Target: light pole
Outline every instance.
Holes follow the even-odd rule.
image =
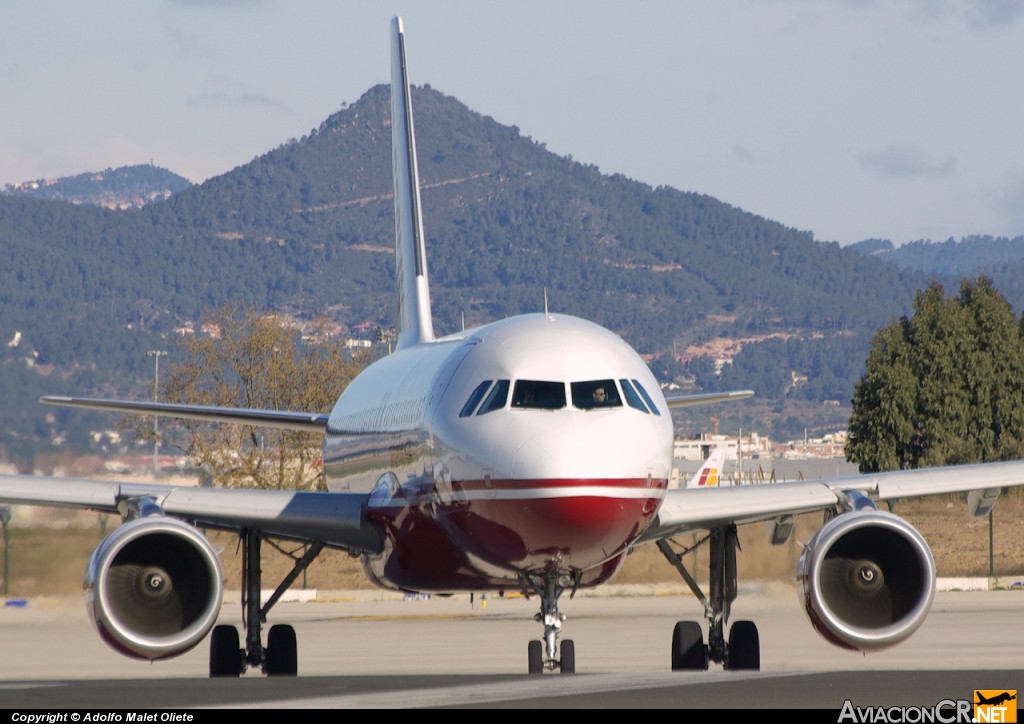
[[[151,350],[146,353],[148,357],[153,357],[155,366],[154,372],[153,402],[159,402],[159,359],[163,356],[167,356],[168,352],[160,350]],[[154,415],[154,438],[153,461],[153,472],[154,476],[158,476],[159,471],[158,464],[159,435],[158,430],[158,415]]]
[[[8,535],[8,524],[10,521],[12,512],[9,506],[0,506],[0,523],[3,527],[3,580],[2,595],[7,596],[9,592],[9,565],[8,544],[9,540]]]

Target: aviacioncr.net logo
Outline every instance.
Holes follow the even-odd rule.
[[[1017,722],[1017,708],[1016,704],[1017,690],[974,690],[974,712],[973,721],[980,724]]]
[[[850,722],[856,724],[971,724],[973,720],[973,702],[966,700],[953,700],[945,699],[930,707],[925,706],[857,707],[849,700],[844,701],[837,723]]]

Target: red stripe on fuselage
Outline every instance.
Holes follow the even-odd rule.
[[[442,580],[429,587],[430,569],[442,559],[461,558],[460,566],[439,566],[449,570],[437,573],[450,582],[455,567],[465,588],[465,575],[473,570],[487,582],[505,576],[514,581],[518,572],[550,568],[589,572],[584,578],[599,582],[612,574],[603,564],[622,553],[640,536],[656,513],[668,484],[666,479],[630,479],[477,480],[452,481],[450,489],[440,483],[431,490],[403,490],[385,507],[373,508],[368,512],[388,530],[395,555],[388,568],[388,578],[403,587],[402,579],[417,581],[416,588],[440,590],[447,587]],[[421,546],[429,538],[433,545]]]
[[[452,488],[462,490],[495,489],[503,489],[507,490],[524,489],[556,490],[578,488],[599,488],[612,492],[619,490],[649,490],[653,491],[664,490],[667,486],[667,481],[654,479],[640,478],[604,479],[585,479],[568,478],[562,479],[527,480],[509,479],[452,481]]]

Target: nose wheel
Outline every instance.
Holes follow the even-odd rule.
[[[573,640],[567,639],[559,641],[562,624],[567,618],[558,610],[558,599],[565,590],[571,586],[574,594],[579,575],[574,572],[562,572],[552,571],[536,574],[527,574],[526,581],[540,597],[540,612],[533,617],[538,623],[542,623],[544,627],[543,640],[530,640],[528,647],[528,671],[531,675],[559,671],[563,674],[575,674],[575,646]]]

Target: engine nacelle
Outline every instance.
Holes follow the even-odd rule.
[[[803,588],[805,608],[813,626],[824,638],[841,647],[862,651],[878,650],[901,642],[913,633],[927,617],[934,596],[936,573],[933,556],[923,537],[909,524],[891,513],[872,510],[846,513],[831,520],[808,543],[799,561],[798,578]]]
[[[216,621],[223,598],[223,574],[218,557],[208,541],[193,527],[181,521],[161,516],[148,516],[125,523],[104,540],[93,553],[87,567],[84,581],[87,610],[103,639],[115,649],[129,656],[152,660],[172,657],[190,650],[204,638]]]

